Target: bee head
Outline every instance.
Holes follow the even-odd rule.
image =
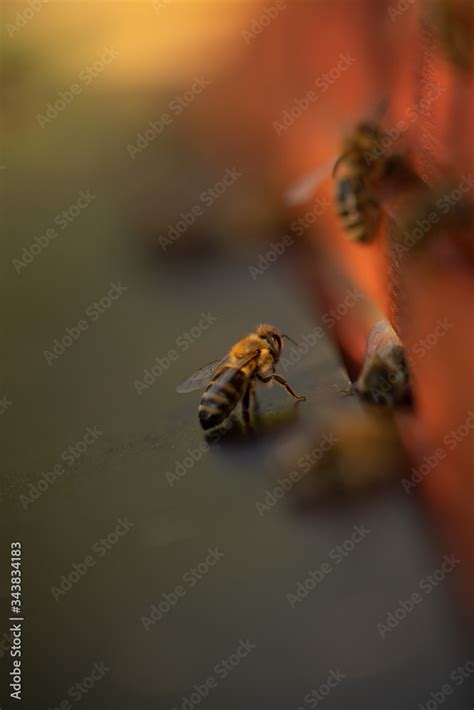
[[[275,362],[277,362],[280,356],[283,346],[282,335],[276,327],[262,323],[256,330],[257,334],[261,339],[265,340]]]

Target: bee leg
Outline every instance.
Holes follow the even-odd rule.
[[[284,387],[288,391],[291,396],[297,400],[301,400],[302,401],[308,399],[303,395],[297,395],[285,379],[279,375],[274,374],[267,377],[260,377],[259,379],[264,383],[269,381],[274,380]]]
[[[243,396],[242,403],[242,413],[244,422],[247,427],[249,427],[250,423],[249,407],[251,390],[252,389],[250,385],[248,385]]]

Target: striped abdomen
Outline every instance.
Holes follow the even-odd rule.
[[[380,214],[379,208],[376,202],[368,195],[364,179],[357,175],[349,175],[336,180],[336,198],[337,211],[343,227],[351,240],[365,242],[371,241],[377,226]]]
[[[199,408],[199,417],[201,425],[204,429],[209,429],[218,425],[224,421],[230,414],[238,403],[243,394],[245,382],[248,378],[242,369],[234,370],[236,369],[225,365],[212,378],[203,394]]]

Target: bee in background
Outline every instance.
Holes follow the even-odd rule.
[[[358,395],[365,401],[372,404],[383,405],[390,407],[411,403],[410,374],[403,346],[398,336],[388,321],[382,320],[375,324],[369,333],[363,367],[359,377],[352,387],[352,392]]]
[[[334,196],[337,213],[344,231],[351,240],[361,243],[368,243],[374,240],[382,213],[381,206],[382,188],[386,188],[391,183],[406,181],[412,173],[402,155],[392,153],[388,154],[384,143],[385,135],[379,125],[379,120],[372,121],[358,123],[343,143],[341,152],[332,169],[332,175],[334,182]],[[285,202],[290,206],[306,203],[328,173],[327,164],[304,176],[285,193]],[[384,101],[377,113],[379,119],[387,106]]]
[[[300,432],[277,449],[274,459],[275,468],[279,468],[293,484],[291,491],[293,504],[305,508],[333,500],[353,499],[366,496],[389,485],[400,478],[406,464],[397,431],[391,416],[368,412],[334,413],[319,425],[316,437],[314,430]]]
[[[473,178],[465,176],[456,180],[452,177],[447,178],[438,186],[426,189],[409,202],[402,213],[398,223],[399,229],[394,235],[394,245],[397,252],[401,255],[411,250],[415,252],[434,239],[443,235],[449,235],[449,240],[453,247],[456,243],[471,263],[474,255],[471,235],[474,221],[472,205],[466,196],[473,187]]]
[[[474,11],[472,0],[425,0],[426,15],[432,23],[439,36],[442,47],[447,57],[455,66],[464,71],[469,71],[473,64],[472,39],[474,28]]]
[[[244,421],[248,426],[250,419],[249,414],[250,398],[252,394],[255,400],[255,382],[268,383],[274,381],[283,386],[295,400],[306,400],[305,396],[297,395],[284,378],[274,372],[281,355],[284,337],[294,343],[289,336],[283,334],[274,326],[261,324],[257,327],[256,331],[238,341],[224,358],[210,363],[193,374],[177,387],[177,392],[184,393],[199,389],[208,383],[199,406],[199,417],[202,428],[206,430],[218,426],[230,415],[241,400]]]
[[[380,221],[381,213],[380,206],[371,189],[371,185],[377,182],[384,174],[384,166],[383,151],[381,147],[382,134],[376,123],[362,123],[357,125],[353,133],[345,142],[343,152],[334,165],[332,175],[335,182],[335,198],[337,213],[343,228],[351,240],[364,243],[372,241]]]

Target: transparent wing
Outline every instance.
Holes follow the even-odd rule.
[[[209,380],[214,372],[224,363],[227,358],[227,354],[225,357],[211,362],[201,368],[180,383],[179,383],[175,390],[179,393],[187,393],[203,387]]]
[[[177,393],[185,393],[202,388],[216,371],[221,366],[228,360],[227,354],[224,358],[209,363],[194,373],[178,385],[176,389]],[[236,371],[243,367],[259,356],[260,351],[258,350],[245,356],[238,360],[232,362],[232,365],[227,372],[223,375],[222,382],[226,382],[232,378]]]
[[[326,177],[328,177],[331,171],[334,160],[330,160],[322,165],[306,174],[292,185],[284,194],[284,201],[289,206],[293,206],[302,204],[308,201],[316,190]]]

